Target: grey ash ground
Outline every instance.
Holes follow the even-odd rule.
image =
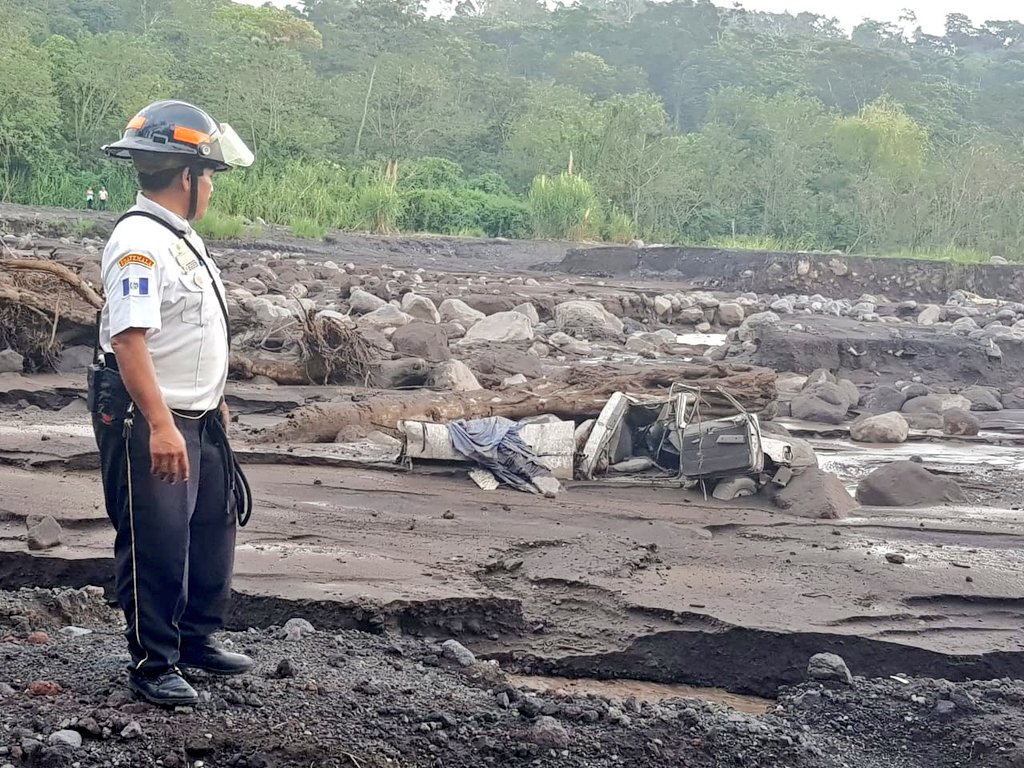
[[[516,688],[497,665],[480,661],[466,668],[446,656],[439,642],[348,631],[338,633],[268,628],[226,635],[232,647],[253,654],[259,663],[252,674],[230,680],[196,678],[203,700],[197,707],[169,713],[132,700],[122,687],[125,657],[117,619],[95,592],[24,590],[0,595],[0,765],[96,768],[103,766],[297,766],[306,768],[412,766],[456,768],[483,766],[659,766],[795,768],[951,768],[958,766],[1013,768],[1024,761],[1024,684],[1007,681],[955,683],[909,678],[808,683],[784,689],[767,714],[757,716],[694,700],[615,700],[592,695],[543,693]],[[83,635],[69,626],[93,630]]]
[[[110,586],[112,533],[103,509],[84,397],[84,367],[92,354],[93,314],[84,304],[58,304],[59,374],[41,374],[46,355],[0,350],[0,587],[0,711],[0,768],[67,766],[453,768],[472,766],[858,768],[1024,767],[1024,498],[1018,446],[1024,442],[1024,304],[965,293],[993,286],[1014,300],[1024,275],[992,273],[992,266],[942,272],[917,263],[855,261],[832,255],[697,254],[700,274],[639,270],[635,248],[600,252],[624,269],[574,272],[566,243],[335,234],[313,242],[270,227],[261,240],[211,244],[229,282],[235,351],[270,364],[283,381],[299,350],[293,333],[299,309],[343,316],[383,354],[361,386],[298,386],[262,376],[229,384],[237,445],[247,453],[258,513],[239,538],[230,642],[258,659],[256,671],[237,680],[196,680],[205,698],[193,711],[165,712],[132,700],[126,691],[120,619],[87,584]],[[606,479],[571,483],[557,499],[475,488],[461,468],[406,468],[352,459],[370,427],[393,432],[394,422],[332,431],[315,446],[303,433],[268,448],[259,439],[313,405],[340,407],[378,395],[397,408],[426,388],[451,399],[482,385],[492,398],[515,390],[688,365],[759,365],[778,373],[770,416],[812,442],[848,510],[840,519],[821,520],[821,485],[803,486],[804,504],[784,509],[759,498],[722,502],[693,491]],[[0,223],[7,248],[24,258],[54,259],[93,284],[113,214],[83,214],[91,235],[66,212],[2,205]],[[900,504],[858,508],[846,495],[869,470],[911,457],[964,491],[959,501],[919,507],[897,475]],[[840,654],[855,674],[852,683],[807,681],[808,661],[820,651]],[[682,688],[679,682],[765,697],[760,715],[724,708],[717,693]],[[851,442],[855,422],[886,414],[897,443]],[[461,666],[441,649],[450,638],[501,664]],[[0,270],[0,281],[34,291],[48,310],[52,283]],[[46,543],[31,523],[46,513],[60,526]],[[583,677],[572,690],[518,675]],[[319,631],[287,633],[276,627],[293,618],[309,620]],[[678,686],[649,698],[635,692],[652,681]],[[737,257],[759,267],[735,274]],[[487,316],[487,332],[465,338]]]

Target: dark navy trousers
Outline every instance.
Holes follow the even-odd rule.
[[[202,642],[222,626],[229,599],[235,547],[236,518],[230,495],[225,447],[226,437],[219,411],[212,411],[196,419],[175,415],[175,421],[187,444],[190,472],[188,483],[169,484],[152,476],[149,449],[150,428],[141,414],[134,411],[127,420],[107,423],[99,416],[92,417],[99,452],[107,513],[116,529],[115,548],[117,599],[125,616],[133,669],[140,674],[158,674],[178,664],[181,647]]]

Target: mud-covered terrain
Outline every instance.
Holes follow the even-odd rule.
[[[896,676],[878,681],[846,676],[845,667],[817,666],[815,674],[836,678],[785,688],[774,703],[745,702],[757,715],[695,699],[676,698],[668,688],[653,696],[610,696],[558,689],[543,692],[523,686],[494,664],[474,659],[466,649],[437,641],[352,631],[323,632],[296,616],[280,627],[253,628],[224,638],[231,647],[252,654],[258,662],[252,674],[224,681],[197,676],[201,704],[170,713],[131,700],[121,684],[126,659],[115,616],[101,605],[94,591],[25,591],[0,593],[0,730],[0,758],[34,766],[282,766],[442,766],[456,768],[484,765],[587,766],[747,766],[807,768],[944,767],[972,765],[1011,768],[1024,757],[1019,737],[1024,728],[1024,685],[1008,681],[953,683]]]
[[[163,714],[124,697],[119,622],[99,597],[110,584],[113,536],[102,505],[93,439],[84,400],[102,239],[115,217],[3,206],[0,291],[0,584],[12,591],[0,602],[0,707],[0,765],[252,765],[375,765],[1020,766],[1021,684],[1024,674],[1024,487],[1019,447],[1024,440],[1024,305],[956,290],[943,300],[895,293],[891,269],[874,285],[859,265],[856,295],[844,294],[844,281],[822,281],[834,294],[753,293],[740,286],[664,273],[592,277],[559,269],[567,244],[333,234],[324,241],[303,240],[269,227],[255,240],[210,244],[225,277],[233,329],[232,436],[255,491],[256,514],[239,536],[231,642],[257,656],[258,670],[238,683],[201,681],[211,696],[194,712]],[[590,479],[566,477],[554,498],[474,485],[466,463],[403,460],[402,419],[438,421],[494,415],[571,422],[578,434],[565,459],[576,461],[596,417],[614,391],[657,398],[679,383],[699,391],[709,418],[729,411],[720,386],[759,416],[764,432],[789,442],[804,461],[782,491],[767,482],[755,496],[714,498],[715,482],[690,487],[651,468],[605,465]],[[858,677],[853,684],[807,682],[808,661],[819,652],[840,655]],[[727,701],[708,687],[763,698],[742,713],[664,700],[677,694]],[[450,638],[497,664],[460,668],[439,649]],[[310,621],[318,632],[290,642],[277,630],[293,617]],[[73,754],[48,739],[61,728],[85,732]],[[24,694],[37,679],[61,685],[55,697]],[[633,685],[697,686],[641,696]],[[567,699],[545,681],[576,679]],[[100,588],[80,597],[54,597],[90,585]],[[67,624],[94,629],[90,635],[59,631]]]

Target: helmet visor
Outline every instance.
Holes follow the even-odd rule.
[[[255,159],[253,153],[230,125],[221,122],[218,129],[217,142],[225,164],[231,167],[247,167],[252,165]]]

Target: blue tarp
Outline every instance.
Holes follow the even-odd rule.
[[[540,492],[531,479],[539,475],[550,475],[549,470],[540,463],[535,453],[519,436],[519,423],[503,417],[492,417],[467,421],[459,420],[448,424],[449,434],[455,450],[493,473],[499,481],[519,490],[535,493]]]

